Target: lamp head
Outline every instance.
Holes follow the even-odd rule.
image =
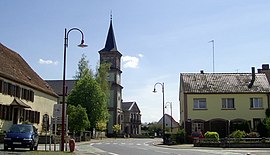
[[[154,87],[153,93],[156,93],[157,92],[155,88]]]
[[[85,48],[83,47],[88,47],[88,45],[84,44],[84,40],[82,38],[80,45],[79,43],[78,47]]]

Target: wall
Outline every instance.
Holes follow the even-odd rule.
[[[227,120],[231,120],[239,118],[247,120],[253,120],[253,118],[265,118],[265,111],[268,107],[268,102],[267,95],[265,94],[188,94],[187,97],[187,109],[188,119],[194,120],[195,119],[201,119],[206,121],[217,118],[221,118]],[[205,110],[201,110],[193,109],[193,99],[196,98],[206,98],[207,109]],[[223,110],[222,107],[222,98],[234,98],[235,106],[235,110]],[[252,97],[259,97],[263,98],[263,108],[261,109],[250,109],[250,98],[254,98]]]
[[[45,114],[49,114],[47,115],[52,116],[53,114],[53,108],[54,104],[58,104],[57,103],[58,98],[47,94],[37,90],[35,90],[32,88],[31,88],[18,84],[15,85],[19,85],[22,88],[32,89],[30,90],[34,91],[34,102],[23,100],[25,99],[19,99],[22,101],[26,104],[32,107],[30,108],[32,109],[28,108],[27,109],[32,111],[36,111],[40,112],[40,119],[39,124],[34,124],[38,129],[39,133],[41,131],[42,127],[42,116]],[[0,103],[4,105],[10,105],[14,99],[15,98],[9,95],[3,95],[1,92],[0,94]],[[2,125],[2,130],[7,131],[9,128],[13,123],[13,121],[0,120],[0,125]],[[4,81],[6,81],[14,84],[16,83],[7,80]],[[0,127],[1,129],[1,126]]]

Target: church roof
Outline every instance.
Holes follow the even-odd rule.
[[[112,19],[111,17],[110,24],[108,32],[106,41],[104,49],[101,50],[103,51],[117,51],[117,49],[115,37],[113,29],[112,20]]]
[[[122,102],[122,109],[123,111],[127,111],[140,112],[140,110],[136,102]]]
[[[46,81],[59,96],[62,96],[63,94],[63,80],[46,80]],[[76,84],[77,80],[65,80],[67,89],[67,94],[70,94],[71,90],[75,87],[75,82]]]

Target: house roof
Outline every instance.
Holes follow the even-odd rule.
[[[252,74],[250,73],[181,73],[180,76],[180,83],[182,90],[183,88],[184,93],[269,93],[270,91],[270,87],[269,83],[265,74],[257,73],[255,75],[255,81],[251,88],[248,87],[249,84],[252,78]]]
[[[58,95],[62,96],[63,92],[63,80],[46,80],[46,81],[53,89]],[[64,80],[66,81],[67,93],[68,94],[70,93],[74,86],[77,80]]]
[[[163,117],[156,123],[161,124],[163,123],[163,118],[165,118],[165,123],[166,121],[167,120],[171,121],[171,119],[174,127],[176,123],[178,126],[178,122],[176,122],[172,116],[165,113],[164,116],[165,117]],[[169,121],[169,123],[170,123],[170,122]]]
[[[0,63],[1,61],[0,70],[0,77],[2,77],[10,80],[27,86],[38,90],[43,92],[54,96],[57,97],[57,95],[53,90],[48,84],[48,83],[43,80],[27,63],[17,52],[13,51],[2,44],[0,42]]]
[[[136,102],[122,102],[122,109],[123,111],[127,111],[140,112],[140,110]]]

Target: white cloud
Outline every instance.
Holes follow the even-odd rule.
[[[123,63],[123,67],[126,68],[138,68],[139,62],[139,58],[137,57],[127,56],[123,56],[122,59]]]
[[[142,58],[143,57],[145,56],[142,54],[138,54],[138,56]]]
[[[49,64],[57,65],[58,63],[58,61],[47,60],[39,59],[39,64],[40,64],[51,65]]]

